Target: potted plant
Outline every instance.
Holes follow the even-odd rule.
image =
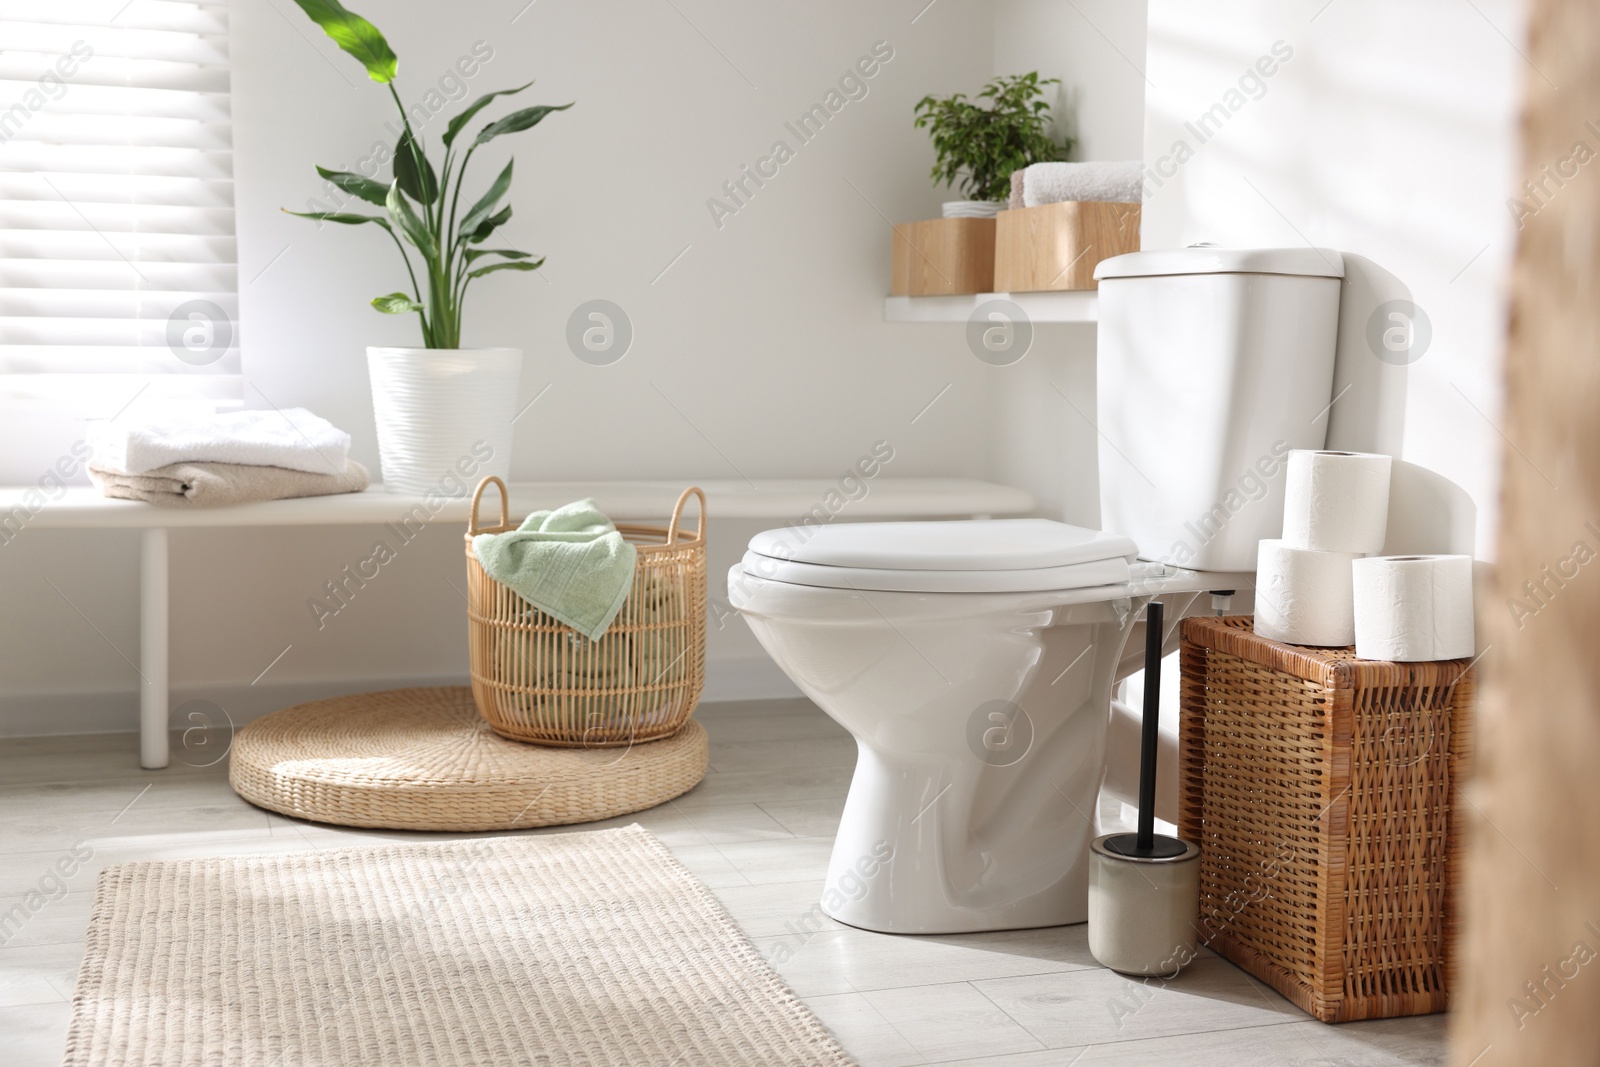
[[[462,193],[468,166],[476,150],[501,135],[525,131],[572,104],[529,106],[489,122],[468,139],[461,139],[467,125],[496,98],[521,93],[528,85],[483,94],[450,120],[441,137],[444,157],[436,170],[394,87],[398,59],[376,27],[335,0],[295,0],[340,48],[360,61],[373,81],[386,86],[400,113],[403,131],[393,149],[392,177],[387,183],[359,174],[316,167],[319,174],[341,190],[382,210],[372,214],[336,211],[288,212],[306,218],[346,225],[375,225],[390,235],[403,260],[411,288],[375,297],[371,306],[386,314],[417,314],[421,331],[421,347],[368,347],[368,358],[383,480],[391,490],[420,493],[436,488],[464,459],[485,474],[507,475],[523,353],[515,348],[464,349],[460,345],[464,299],[472,282],[496,271],[536,271],[545,261],[518,249],[485,247],[486,240],[512,217],[512,207],[500,205],[512,182],[513,164],[509,161],[482,194],[462,208]]]
[[[915,127],[929,129],[937,159],[930,175],[935,182],[953,186],[959,181],[967,200],[946,202],[943,206],[944,217],[993,217],[1009,200],[1011,173],[1033,163],[1062,160],[1075,142],[1069,137],[1057,141],[1050,135],[1045,87],[1059,84],[1059,79],[1041,79],[1035,71],[1023,75],[998,77],[980,89],[977,99],[991,103],[988,108],[960,93],[942,99],[927,95],[915,106]]]

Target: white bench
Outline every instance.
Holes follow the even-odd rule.
[[[385,492],[380,484],[363,493],[256,503],[220,508],[173,508],[103,498],[93,488],[73,487],[48,500],[38,488],[0,488],[0,543],[46,528],[141,529],[140,583],[141,765],[148,769],[164,768],[169,762],[168,625],[168,529],[402,523],[422,507],[428,522],[466,523],[471,495],[432,499]],[[835,501],[833,512],[839,521],[1000,516],[1029,513],[1035,501],[1023,490],[972,479],[882,477],[861,482],[865,494],[838,507],[844,496],[838,481],[821,479],[769,479],[757,486],[741,481],[702,481],[712,519],[759,519],[778,525],[800,521],[814,509]],[[662,519],[670,513],[685,483],[661,481],[515,483],[510,488],[510,512],[514,516],[592,496],[606,513],[618,519]]]

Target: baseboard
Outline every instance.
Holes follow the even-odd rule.
[[[706,688],[702,699],[706,702],[717,702],[741,700],[786,699],[803,696],[799,689],[770,658],[763,656],[758,659],[718,660],[708,661]]]
[[[469,680],[464,676],[395,677],[230,685],[173,685],[169,723],[172,730],[236,728],[270,712],[301,703],[355,693],[419,686],[466,685]],[[139,696],[135,690],[60,692],[0,695],[0,738],[49,735],[129,732],[137,729]],[[704,702],[791,698],[802,694],[771,660],[764,658],[708,662]]]
[[[355,693],[403,687],[467,684],[465,676],[334,680],[228,685],[183,684],[171,686],[169,725],[172,730],[239,727],[267,713],[300,703]],[[138,729],[139,694],[133,690],[86,692],[54,692],[0,695],[0,737],[126,732]]]

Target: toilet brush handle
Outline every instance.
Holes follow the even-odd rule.
[[[1143,684],[1144,692],[1136,848],[1142,852],[1149,852],[1154,846],[1155,795],[1159,733],[1160,695],[1164,607],[1159,601],[1152,600],[1148,606],[1146,618],[1146,649]]]

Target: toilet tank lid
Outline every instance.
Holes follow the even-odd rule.
[[[1049,568],[1121,558],[1133,561],[1138,548],[1130,538],[1038,518],[1017,519],[843,523],[833,525],[788,527],[758,533],[748,544],[751,552],[777,559],[829,566],[894,570],[992,571]]]
[[[1343,278],[1344,272],[1343,257],[1338,251],[1310,247],[1246,249],[1202,246],[1179,249],[1137,252],[1109,258],[1100,262],[1095,271],[1095,279],[1222,273],[1251,273]]]

